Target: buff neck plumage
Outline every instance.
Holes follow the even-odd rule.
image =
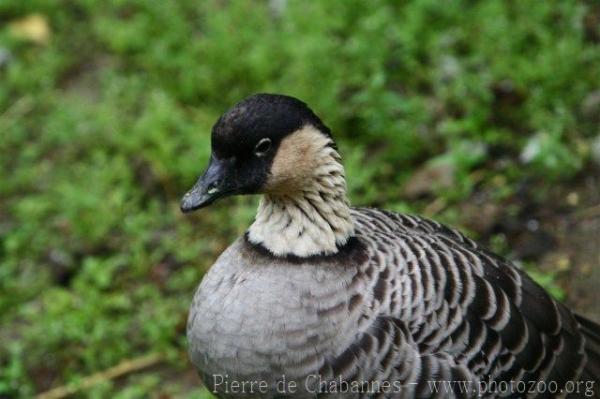
[[[312,126],[305,126],[284,139],[281,143],[273,163],[265,189],[265,194],[261,200],[254,223],[249,227],[248,238],[250,242],[261,245],[277,256],[293,255],[299,257],[334,254],[354,235],[354,224],[350,214],[350,208],[346,193],[345,173],[340,156],[332,144],[332,139]]]

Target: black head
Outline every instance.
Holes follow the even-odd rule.
[[[330,137],[330,131],[305,103],[295,98],[283,95],[269,94],[256,94],[241,101],[221,116],[213,127],[211,136],[212,152],[208,168],[192,189],[184,196],[181,206],[182,211],[187,212],[203,207],[222,197],[239,194],[253,194],[261,192],[268,178],[274,158],[283,139],[307,125],[314,127],[324,135]]]

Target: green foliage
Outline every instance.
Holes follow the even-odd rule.
[[[168,354],[167,369],[182,373],[190,367],[183,359],[186,312],[195,287],[212,260],[252,219],[256,199],[233,199],[186,218],[179,214],[178,200],[204,167],[210,150],[209,131],[217,116],[230,105],[250,94],[263,91],[288,93],[306,100],[334,131],[345,157],[353,203],[420,212],[427,203],[408,203],[402,196],[403,183],[427,159],[454,169],[455,185],[432,189],[450,205],[441,218],[461,222],[454,205],[469,198],[477,184],[473,172],[483,171],[485,183],[500,175],[505,183],[493,189],[503,198],[512,196],[511,187],[527,179],[543,177],[545,185],[566,180],[579,173],[588,161],[588,143],[599,130],[580,109],[585,96],[600,86],[598,45],[587,36],[582,20],[588,8],[585,2],[537,1],[453,1],[440,6],[439,1],[258,2],[232,1],[64,0],[0,1],[0,48],[9,51],[12,57],[0,67],[0,340],[0,396],[27,397],[51,387],[74,382],[126,359],[156,351]],[[161,390],[184,397],[184,389],[150,373],[92,387],[84,396],[143,397]],[[46,17],[52,33],[47,44],[36,44],[14,36],[10,23],[33,13]]]

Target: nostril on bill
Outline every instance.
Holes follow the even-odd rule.
[[[216,193],[220,190],[218,188],[219,182],[220,181],[217,181],[210,183],[207,190],[207,194],[211,195]]]

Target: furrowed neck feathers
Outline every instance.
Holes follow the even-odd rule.
[[[333,255],[354,235],[354,224],[350,214],[350,208],[346,193],[345,173],[340,156],[334,147],[331,138],[310,127],[305,127],[282,141],[280,148],[274,161],[266,192],[259,205],[256,218],[248,232],[248,238],[251,243],[263,246],[276,256],[293,255],[299,257],[307,257],[315,255]]]

